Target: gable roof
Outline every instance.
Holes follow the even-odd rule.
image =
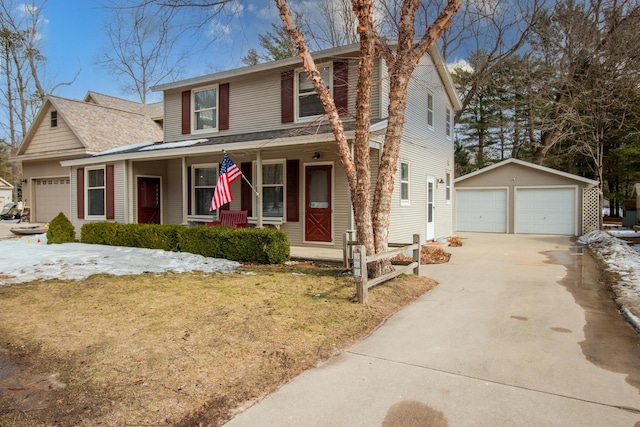
[[[151,88],[154,91],[163,91],[173,89],[186,88],[206,84],[217,81],[273,70],[289,68],[302,65],[302,59],[298,56],[278,60],[224,71],[168,83],[155,86]],[[456,111],[460,110],[462,106],[451,76],[435,44],[427,51],[434,63],[439,76],[442,81],[453,107]],[[356,59],[360,46],[356,43],[339,47],[323,50],[311,53],[315,60],[326,58],[344,57],[354,53]]]
[[[8,182],[2,178],[0,178],[0,189],[12,189],[14,188],[13,185]]]
[[[163,102],[158,102],[149,104],[145,104],[95,92],[89,91],[83,100],[86,102],[92,102],[99,105],[140,114],[146,115],[152,118],[163,118]]]
[[[515,164],[541,171],[547,173],[582,182],[592,186],[598,185],[598,181],[593,180],[564,172],[554,169],[523,161],[515,158],[510,158],[495,164],[491,165],[455,179],[453,183],[457,183],[473,177],[510,164]]]
[[[119,109],[94,103],[48,95],[45,101],[23,141],[18,151],[17,156],[24,155],[40,124],[46,117],[51,106],[56,110],[88,153],[104,151],[115,147],[145,141],[161,141],[163,137],[163,132],[159,125],[153,121],[151,117],[142,113]]]

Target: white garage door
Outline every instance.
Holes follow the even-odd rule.
[[[576,228],[576,190],[572,188],[566,188],[552,189],[547,188],[543,189],[515,189],[515,232],[518,233],[574,235]]]
[[[52,179],[38,179],[35,183],[35,218],[30,219],[36,222],[46,223],[50,221],[62,211],[70,219],[70,186],[68,178],[54,178]]]
[[[470,190],[456,189],[456,195],[457,231],[486,232],[507,233],[507,189]]]

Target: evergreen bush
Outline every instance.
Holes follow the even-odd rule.
[[[46,235],[48,244],[58,244],[76,242],[75,228],[67,217],[61,211],[49,224]]]
[[[83,224],[81,231],[81,242],[83,243],[145,248],[187,252],[215,258],[221,258],[235,261],[265,264],[275,264],[283,262],[289,259],[289,242],[287,234],[279,230],[250,228],[246,229],[237,229],[226,227],[211,227],[203,226],[187,227],[179,225],[131,224],[121,224],[109,222]]]

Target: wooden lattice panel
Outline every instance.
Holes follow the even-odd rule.
[[[600,210],[599,203],[599,189],[597,188],[583,188],[583,204],[582,208],[583,212],[583,234],[599,229]]]

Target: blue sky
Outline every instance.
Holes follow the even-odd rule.
[[[80,74],[72,86],[63,85],[55,89],[54,94],[63,97],[80,99],[90,90],[111,95],[138,100],[124,94],[121,90],[117,78],[95,64],[95,59],[107,42],[103,30],[104,20],[109,18],[110,11],[101,7],[96,0],[49,0],[42,10],[42,16],[46,21],[42,28],[41,52],[47,59],[43,78],[49,89],[61,82],[70,82],[80,69]],[[253,2],[246,1],[238,8],[239,13],[234,17],[222,17],[197,35],[185,40],[185,49],[189,46],[207,46],[204,51],[197,55],[192,55],[184,64],[182,77],[185,78],[242,66],[241,59],[250,47],[259,48],[258,37],[259,33],[271,30],[271,22],[277,22],[278,16],[272,1],[260,0]],[[200,12],[189,10],[191,14]]]

